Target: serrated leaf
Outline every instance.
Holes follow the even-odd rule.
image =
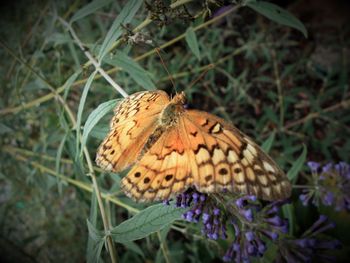
[[[273,132],[266,141],[265,140],[261,147],[267,154],[270,150],[273,144],[275,137],[275,132]]]
[[[147,90],[153,90],[157,88],[151,79],[148,72],[145,70],[136,62],[131,58],[124,53],[120,52],[117,52],[115,56],[112,58],[106,58],[105,61],[107,63],[121,68],[127,72],[131,77],[133,79],[140,85]]]
[[[286,10],[274,4],[268,2],[262,1],[251,1],[247,3],[246,4],[246,5],[255,11],[259,13],[273,21],[296,29],[303,33],[306,38],[307,38],[308,34],[307,35],[307,30],[303,24],[302,22],[289,12]]]
[[[131,218],[125,221],[116,227],[111,230],[111,235],[114,241],[117,242],[123,243],[143,238],[165,227],[169,224],[176,220],[180,219],[182,215],[187,209],[174,207],[173,205],[165,205],[161,203],[156,205],[151,206],[143,210]]]
[[[87,141],[87,139],[91,131],[99,121],[102,118],[116,106],[118,100],[114,99],[100,104],[96,109],[91,112],[86,121],[84,126],[82,138],[81,149],[83,149]]]
[[[94,13],[99,9],[105,6],[111,2],[113,1],[109,0],[94,0],[80,9],[76,12],[75,13],[70,20],[70,23],[72,23],[89,15]]]
[[[303,166],[305,162],[307,153],[307,149],[305,145],[303,145],[303,150],[301,154],[298,159],[294,162],[290,170],[288,171],[287,176],[292,182],[295,182],[297,178],[297,176]]]
[[[185,37],[187,43],[189,47],[193,53],[197,58],[199,60],[201,59],[200,54],[199,46],[198,43],[196,35],[194,29],[193,31],[193,27],[189,27],[186,32]]]
[[[112,46],[115,41],[121,36],[123,32],[123,28],[121,26],[122,23],[124,25],[130,23],[133,18],[140,7],[142,5],[143,1],[135,0],[130,0],[128,1],[127,1],[122,11],[117,16],[117,17],[113,23],[106,36],[101,46],[98,57],[99,60],[102,60]]]

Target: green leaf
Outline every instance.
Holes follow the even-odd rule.
[[[123,9],[120,14],[117,15],[117,17],[113,23],[106,36],[101,46],[98,57],[99,60],[102,60],[112,46],[115,41],[121,36],[123,32],[123,28],[121,26],[122,23],[124,25],[130,23],[133,18],[140,7],[142,5],[143,1],[135,0],[130,0],[128,1],[127,1]]]
[[[265,140],[261,147],[267,154],[270,150],[273,144],[275,137],[275,132],[273,132],[266,141]]]
[[[298,159],[294,162],[290,170],[288,171],[287,176],[292,182],[295,182],[297,178],[298,173],[299,173],[303,166],[305,162],[307,153],[307,149],[305,145],[303,145],[303,150],[301,154]]]
[[[90,263],[100,262],[100,257],[104,243],[105,239],[104,237],[105,237],[104,233],[102,231],[98,231],[88,219],[87,222],[89,234],[89,235],[87,251],[87,262]]]
[[[82,115],[88,92],[90,88],[95,76],[97,72],[98,71],[94,71],[89,77],[84,87],[79,104],[78,109],[77,117],[76,134],[76,153],[80,153],[79,152],[80,135]]]
[[[103,140],[105,138],[109,131],[109,126],[107,125],[99,126],[101,125],[96,125],[92,130],[89,135],[91,137],[95,138],[99,140]]]
[[[105,6],[111,2],[113,1],[109,0],[94,0],[80,9],[76,12],[75,13],[70,20],[70,23],[72,23],[89,15],[94,13],[99,9]]]
[[[124,53],[120,52],[117,52],[115,56],[112,58],[106,58],[105,61],[107,63],[121,68],[127,72],[131,77],[133,79],[140,85],[147,90],[153,90],[157,88],[149,76],[149,73],[145,70],[136,62],[131,58]]]
[[[55,170],[57,174],[60,174],[60,164],[62,156],[63,149],[68,135],[67,133],[65,134],[64,134],[57,150],[55,162]],[[58,190],[61,195],[62,191],[62,183],[61,181],[58,177],[56,178],[58,186]]]
[[[289,224],[289,234],[293,235],[294,231],[295,224],[295,220],[294,205],[292,204],[285,204],[282,208],[283,216],[288,219]]]
[[[173,204],[167,205],[161,203],[156,205],[151,206],[143,210],[131,218],[125,221],[116,227],[111,230],[111,236],[115,242],[123,243],[143,238],[165,227],[169,224],[176,220],[180,219],[182,214],[187,210],[183,208],[176,208]]]
[[[102,241],[100,240],[104,241],[104,239],[105,235],[103,231],[100,231],[95,228],[89,220],[87,220],[87,224],[89,233],[89,235],[93,240],[98,241]]]
[[[70,91],[72,85],[80,74],[81,72],[81,70],[79,69],[69,77],[66,81],[63,86],[64,89],[63,98],[66,103],[66,100]],[[62,118],[65,112],[65,110],[62,106],[62,109],[59,118]],[[65,130],[67,130],[69,129],[68,126],[63,126],[61,127],[65,127]],[[62,123],[60,124],[62,125]]]
[[[81,146],[81,150],[83,149],[87,141],[87,139],[91,131],[99,121],[102,118],[116,106],[118,100],[114,99],[103,103],[99,105],[96,109],[92,111],[88,117],[86,122],[85,123],[83,131]]]
[[[185,37],[187,43],[189,47],[193,53],[197,58],[199,60],[201,59],[200,54],[199,46],[198,43],[196,35],[194,29],[193,31],[193,27],[189,27],[186,32]]]
[[[259,13],[263,15],[271,20],[280,24],[288,26],[296,29],[302,32],[307,39],[308,33],[307,35],[307,30],[303,24],[302,22],[289,12],[286,10],[274,4],[268,2],[262,1],[251,1],[247,3],[246,4],[246,5],[254,10]]]

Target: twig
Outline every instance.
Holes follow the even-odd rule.
[[[32,161],[26,157],[25,157],[18,153],[18,151],[14,150],[12,146],[4,146],[3,151],[8,153],[18,160],[23,161],[31,165],[35,168],[40,170],[52,176],[58,177],[60,179],[74,186],[91,193],[93,192],[93,188],[89,185],[85,183],[78,180],[73,179],[67,176],[61,174],[35,161]],[[124,203],[110,194],[101,192],[101,196],[102,198],[116,205],[124,208],[132,214],[136,214],[140,212],[140,210]],[[181,233],[185,234],[190,235],[197,238],[203,238],[202,236],[198,236],[194,234],[190,234],[186,232],[186,230],[176,226],[172,225],[171,228]]]
[[[93,187],[85,183],[71,178],[61,174],[35,161],[32,161],[20,154],[18,154],[18,151],[12,149],[12,147],[6,146],[2,149],[6,152],[10,154],[15,158],[19,160],[24,161],[29,164],[38,169],[53,176],[57,177],[66,182],[79,188],[89,192],[92,193],[93,191]],[[118,199],[107,193],[101,193],[101,197],[119,206],[124,208],[130,212],[134,214],[139,212],[139,210],[126,204],[122,202]]]
[[[59,21],[68,29],[71,35],[76,43],[84,53],[89,60],[93,64],[96,69],[104,78],[110,84],[115,88],[117,92],[121,94],[123,97],[127,97],[128,95],[124,90],[123,88],[122,88],[115,82],[113,80],[100,66],[100,64],[91,54],[84,46],[80,40],[77,36],[71,25],[64,20],[62,18],[58,17]]]
[[[11,113],[17,113],[22,110],[37,106],[44,102],[48,101],[54,98],[56,94],[50,93],[39,98],[24,104],[17,106],[0,110],[0,115],[3,115]],[[222,18],[237,10],[241,6],[236,6],[231,9],[216,17],[194,28],[194,31],[204,28],[216,22]],[[185,33],[175,38],[160,46],[159,49],[163,49],[174,44],[184,38],[185,38]],[[155,49],[135,58],[134,57],[134,61],[139,61],[155,53]],[[76,87],[81,85],[85,83],[88,78],[87,78],[77,81],[72,84],[72,87]],[[121,69],[118,68],[114,68],[107,71],[107,74],[115,73]],[[62,86],[56,89],[56,93],[61,93],[65,90],[65,86]],[[94,80],[101,78],[101,75],[96,75]]]
[[[283,127],[282,131],[285,131],[291,128],[300,124],[302,124],[309,120],[313,119],[318,117],[323,113],[331,112],[339,109],[340,108],[346,108],[350,107],[350,99],[339,102],[339,103],[336,104],[321,110],[322,111],[310,113],[306,116],[302,118],[292,122],[288,123]]]
[[[17,56],[16,56],[14,52],[2,42],[0,43],[14,58],[27,67],[29,71],[30,71],[40,79],[47,85],[58,102],[62,105],[70,120],[73,126],[78,129],[75,117],[73,113],[67,104],[64,100],[47,80],[43,77],[37,72],[27,63]],[[87,163],[88,164],[89,174],[92,180],[98,203],[105,231],[107,233],[111,227],[108,223],[105,212],[102,200],[101,195],[97,182],[93,167],[91,158],[88,151],[86,146],[82,149]],[[107,242],[112,262],[112,263],[116,263],[116,252],[111,236],[107,236]],[[81,139],[81,136],[78,137]]]
[[[279,103],[280,119],[280,127],[283,127],[284,123],[284,103],[282,87],[281,82],[279,69],[277,59],[276,53],[275,49],[271,49],[271,54],[273,65],[273,69],[275,78],[275,82],[277,89]]]
[[[169,253],[168,248],[166,242],[161,239],[161,236],[160,231],[157,231],[157,235],[160,242],[160,246],[163,253],[164,257],[166,263],[171,263],[171,261],[169,257]]]

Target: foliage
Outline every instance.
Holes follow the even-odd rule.
[[[348,193],[341,187],[334,187],[337,173],[333,173],[327,180],[313,180],[320,172],[307,168],[306,161],[316,161],[321,164],[350,162],[349,66],[348,62],[349,28],[344,26],[338,34],[321,27],[324,39],[317,37],[317,27],[311,22],[305,25],[287,10],[272,3],[261,1],[125,1],[93,1],[66,1],[26,3],[21,1],[14,9],[11,2],[1,20],[0,37],[2,63],[0,99],[0,158],[1,250],[4,257],[18,261],[43,262],[111,261],[115,258],[122,262],[136,261],[179,262],[211,262],[218,259],[232,260],[239,257],[236,239],[243,238],[246,252],[252,242],[264,242],[262,261],[288,260],[288,252],[305,247],[308,257],[325,248],[331,248],[330,254],[343,261],[350,252],[349,221]],[[170,94],[185,90],[189,107],[209,111],[230,121],[261,144],[288,174],[294,185],[293,196],[289,204],[284,204],[278,215],[289,220],[289,231],[282,232],[284,239],[274,243],[250,232],[244,236],[235,230],[238,224],[232,223],[227,230],[228,239],[216,240],[216,231],[200,233],[201,225],[193,223],[196,210],[192,201],[182,207],[168,206],[161,204],[138,204],[129,199],[120,191],[119,182],[124,174],[106,173],[94,165],[93,161],[97,147],[108,131],[113,106],[126,94],[154,88],[165,90]],[[342,249],[335,250],[335,243],[314,243],[316,232],[329,240],[338,239],[342,244]],[[334,198],[329,197],[329,191],[317,192],[318,181],[326,189],[330,184]],[[217,219],[213,209],[213,214],[200,214],[204,221]],[[335,224],[332,230],[322,214],[326,214]],[[173,87],[162,62],[163,60],[175,83]],[[333,209],[331,199],[343,202]],[[269,205],[254,214],[267,213]],[[315,229],[324,224],[326,232]],[[324,52],[324,42],[330,43]],[[342,173],[342,180],[349,179]]]

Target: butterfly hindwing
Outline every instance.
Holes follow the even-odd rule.
[[[152,201],[169,199],[171,197],[182,192],[192,185],[193,180],[190,171],[188,151],[185,151],[186,146],[181,138],[181,133],[177,126],[167,129],[145,154],[141,158],[130,171],[122,180],[121,185],[125,193],[130,197],[138,201]]]

